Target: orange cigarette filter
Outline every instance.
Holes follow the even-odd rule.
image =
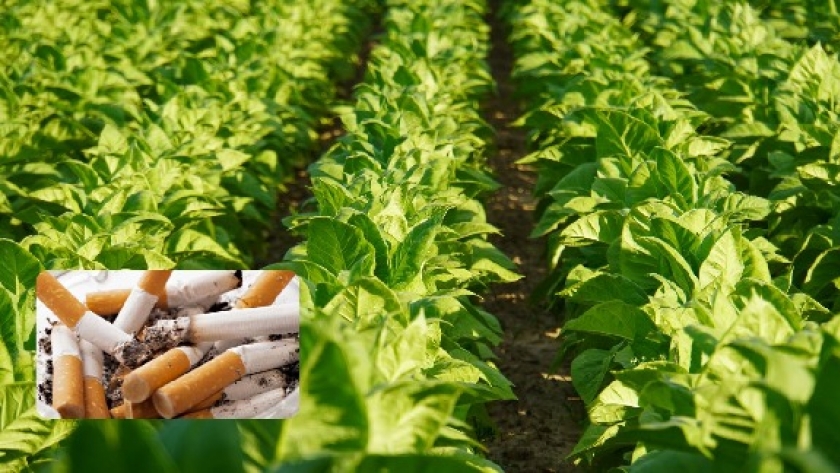
[[[142,289],[146,292],[153,295],[157,295],[158,297],[165,296],[165,286],[172,274],[173,270],[147,270],[143,275],[138,282],[138,287]]]
[[[111,418],[107,405],[104,388],[101,382],[94,377],[86,376],[84,380],[85,417],[98,419]]]
[[[126,417],[126,409],[125,404],[123,404],[110,409],[110,414],[112,418],[117,419],[125,419]]]
[[[113,290],[88,293],[86,296],[85,304],[89,310],[99,315],[107,316],[118,314],[124,305],[131,291],[130,289],[117,289]],[[161,307],[159,299],[155,307]]]
[[[190,359],[183,351],[176,348],[168,351],[128,374],[125,379],[122,388],[124,398],[131,402],[140,402],[148,398],[152,392],[177,378],[188,371],[191,366]]]
[[[278,296],[294,277],[296,273],[286,270],[264,270],[254,283],[236,304],[236,308],[251,308],[268,306],[272,304]]]
[[[208,398],[202,401],[190,409],[187,413],[196,412],[202,410],[209,409],[215,405],[219,401],[223,398],[224,394],[223,390],[217,392]]]
[[[88,309],[53,276],[47,270],[38,275],[36,282],[36,295],[64,324],[73,329]]]
[[[79,357],[71,355],[61,355],[54,360],[53,391],[53,406],[64,419],[74,418],[72,419],[85,418],[85,393],[83,377],[83,366],[82,361]]]
[[[124,404],[126,411],[125,419],[153,419],[162,417],[150,399],[139,403],[124,402]]]
[[[158,389],[153,396],[154,403],[159,412],[166,418],[171,418],[189,410],[213,394],[229,385],[245,375],[246,367],[238,354],[231,352],[225,352],[207,363]]]

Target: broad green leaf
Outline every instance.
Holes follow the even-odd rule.
[[[434,255],[433,250],[435,237],[440,230],[440,226],[448,210],[440,208],[434,211],[432,215],[422,222],[413,227],[395,249],[391,258],[387,281],[395,288],[407,286],[419,276],[425,261]]]
[[[371,453],[396,453],[418,451],[427,451],[433,446],[441,431],[445,427],[459,396],[460,388],[455,385],[447,383],[421,383],[411,380],[389,385],[376,391],[368,400],[371,435],[368,448]]]
[[[76,429],[63,445],[66,456],[64,460],[69,472],[80,472],[99,471],[107,464],[107,470],[122,473],[134,472],[139,465],[165,473],[180,471],[169,454],[166,446],[151,423],[144,420],[98,422],[90,420],[79,422]],[[202,465],[206,466],[217,458],[211,459],[205,452]],[[199,444],[192,444],[191,449],[202,448]],[[190,442],[188,437],[183,443]]]
[[[184,420],[166,423],[157,434],[160,444],[176,464],[178,472],[203,472],[216,469],[228,472],[244,472],[244,461],[239,433],[235,420],[223,419],[214,421],[209,429],[205,422],[198,420]],[[225,452],[221,455],[207,455],[212,451]]]
[[[586,405],[591,404],[598,394],[614,357],[614,352],[610,351],[595,349],[588,349],[583,352],[572,361],[571,367],[572,383]]]
[[[612,336],[629,340],[634,340],[642,338],[656,328],[647,314],[637,306],[616,300],[602,303],[591,308],[578,317],[567,322],[563,330],[587,332]]]
[[[356,268],[360,276],[373,276],[373,264],[374,250],[371,244],[366,241],[361,231],[343,222],[324,218],[316,218],[311,221],[307,229],[308,239],[306,248],[308,257],[312,262],[329,270],[332,274],[337,275],[341,272]]]
[[[20,382],[9,384],[0,385],[0,462],[7,463],[22,459],[30,463],[43,458],[48,450],[71,433],[76,423],[70,420],[56,421],[43,419],[37,412],[35,408],[35,384],[31,382]]]

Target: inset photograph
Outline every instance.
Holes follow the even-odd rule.
[[[47,418],[116,418],[120,419],[181,418],[271,419],[289,417],[297,413],[299,402],[299,283],[293,272],[281,270],[209,271],[148,270],[149,271],[45,271],[38,276],[36,288],[38,340],[37,355],[37,402],[39,414]]]

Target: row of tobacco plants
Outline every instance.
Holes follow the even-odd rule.
[[[489,401],[514,398],[509,381],[493,366],[491,347],[501,340],[499,321],[474,303],[475,293],[491,282],[516,280],[510,261],[486,240],[496,229],[487,223],[479,197],[498,187],[483,169],[485,141],[491,133],[479,115],[478,100],[494,86],[484,59],[488,51],[489,27],[482,21],[486,6],[482,0],[454,2],[395,0],[387,2],[381,37],[370,55],[365,81],[356,88],[354,107],[343,110],[342,118],[347,134],[309,169],[314,196],[305,212],[287,219],[288,226],[306,238],[277,267],[292,269],[307,282],[302,291],[303,322],[302,335],[301,411],[285,424],[279,447],[286,457],[299,459],[285,468],[309,471],[496,471],[498,467],[483,457],[479,438],[489,429],[484,405]]]
[[[838,142],[838,61],[819,45],[793,45],[778,36],[748,4],[674,1],[610,5],[599,0],[534,1],[505,11],[516,59],[515,74],[527,112],[520,123],[529,131],[534,152],[525,159],[540,171],[535,191],[542,198],[534,236],[547,236],[551,274],[539,293],[563,308],[566,318],[560,358],[571,356],[572,381],[586,405],[590,423],[570,457],[602,468],[617,466],[623,471],[673,471],[676,465],[695,471],[834,471],[840,467],[837,427],[840,417],[833,395],[840,387],[840,320],[835,315],[838,309]]]
[[[261,469],[274,462],[281,423],[225,422],[199,428],[195,422],[124,422],[112,424],[40,420],[35,410],[33,352],[35,347],[34,280],[41,269],[245,268],[261,253],[278,192],[294,167],[304,163],[317,145],[317,129],[335,100],[338,80],[350,79],[378,8],[374,3],[319,0],[297,4],[275,1],[259,2],[192,0],[183,2],[68,1],[6,2],[0,15],[0,45],[5,63],[0,75],[0,250],[0,458],[4,470],[30,469],[57,457],[48,467],[78,471],[98,471],[103,466],[133,472],[140,464],[148,471],[236,471]]]

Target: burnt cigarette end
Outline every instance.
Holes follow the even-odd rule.
[[[243,274],[242,270],[236,270],[234,273],[234,277],[238,280],[238,284],[234,287],[239,289],[242,285],[243,281]]]
[[[145,328],[143,333],[142,340],[151,351],[156,352],[166,349],[172,348],[180,344],[187,336],[187,331],[189,327],[189,318],[180,318],[171,320],[159,320],[152,325]]]
[[[124,365],[130,368],[135,368],[143,364],[150,359],[154,352],[148,345],[137,340],[132,340],[121,344],[120,343],[115,351],[114,355],[117,359],[121,360]]]

